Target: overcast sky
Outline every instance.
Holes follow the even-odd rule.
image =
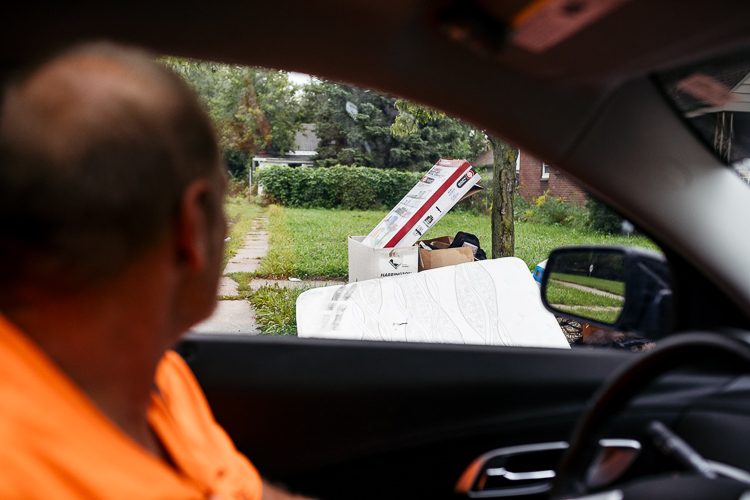
[[[294,83],[300,85],[308,84],[310,81],[310,75],[301,73],[294,72],[290,72],[289,75],[290,80]]]

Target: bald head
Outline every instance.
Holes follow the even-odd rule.
[[[2,120],[2,133],[9,142],[25,143],[38,154],[59,160],[70,159],[81,155],[85,149],[124,134],[134,135],[151,128],[164,134],[171,114],[180,105],[178,97],[168,90],[174,83],[148,61],[144,61],[132,54],[116,51],[112,48],[97,46],[71,52],[40,67],[9,90]]]
[[[224,179],[217,145],[209,120],[191,91],[178,77],[153,62],[147,54],[107,44],[81,46],[64,53],[26,73],[6,90],[0,117],[0,235],[0,300],[11,294],[14,286],[42,281],[47,284],[79,285],[119,273],[170,228],[184,190],[194,180],[206,178],[216,190],[206,204],[206,210],[219,211]]]

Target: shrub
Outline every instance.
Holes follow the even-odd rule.
[[[227,186],[227,196],[231,198],[240,197],[247,199],[249,195],[249,186],[247,181],[242,181],[231,179]]]
[[[248,167],[249,155],[232,149],[223,150],[224,161],[232,179],[243,181],[248,181]]]
[[[588,223],[590,228],[596,231],[607,234],[619,234],[622,229],[623,217],[603,203],[589,194],[586,206],[589,212]]]
[[[337,165],[332,167],[312,169],[308,168],[295,168],[283,166],[274,166],[258,171],[258,177],[268,197],[276,200],[283,206],[307,208],[341,208],[349,210],[362,210],[390,208],[396,205],[403,197],[421,178],[421,174],[352,166]]]
[[[560,225],[581,228],[586,226],[588,222],[588,214],[586,209],[569,202],[564,198],[552,196],[549,190],[540,196],[529,202],[519,196],[515,198],[514,203],[518,202],[518,208],[514,207],[514,215],[518,221]]]
[[[514,217],[515,221],[520,222],[528,222],[530,217],[533,217],[534,211],[532,203],[522,196],[516,192],[514,195]]]

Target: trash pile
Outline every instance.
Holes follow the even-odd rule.
[[[486,253],[481,249],[477,237],[460,231],[455,237],[447,236],[426,240],[422,239],[427,231],[437,223],[456,203],[482,190],[478,183],[481,178],[467,160],[440,159],[427,173],[367,236],[348,236],[349,282],[414,273],[420,271],[486,259]]]

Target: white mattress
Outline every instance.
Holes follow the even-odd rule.
[[[510,257],[469,263],[406,275],[309,290],[299,296],[296,305],[298,336],[341,339],[372,340],[570,348],[554,316],[544,308],[536,282],[523,261],[517,258]]]

